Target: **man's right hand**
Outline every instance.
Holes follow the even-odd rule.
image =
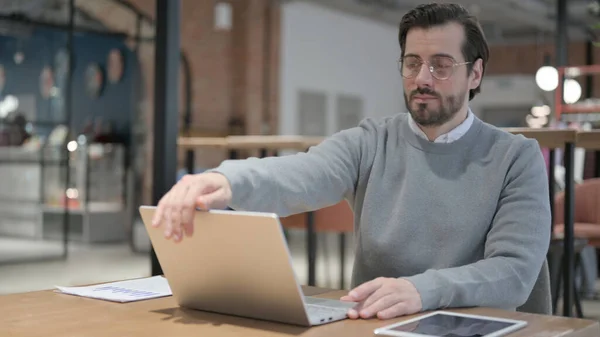
[[[153,227],[163,227],[165,238],[172,238],[176,242],[183,240],[183,234],[190,237],[193,233],[194,215],[197,208],[206,210],[211,209],[223,209],[227,207],[231,200],[232,196],[231,186],[228,180],[224,175],[217,173],[210,172],[193,175],[186,175],[159,201],[153,222]]]

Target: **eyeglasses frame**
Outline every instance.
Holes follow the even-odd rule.
[[[452,70],[451,74],[448,77],[444,78],[439,78],[434,75],[434,68],[430,63],[429,61],[421,59],[421,68],[424,64],[428,64],[428,69],[431,75],[435,78],[439,80],[447,80],[452,77],[455,72],[456,67],[473,63],[474,62],[457,62],[452,58],[448,56],[442,56],[448,58],[452,60],[453,61]],[[404,57],[402,57],[397,60],[399,67],[400,73],[403,78],[409,79],[413,78],[417,76],[421,70],[417,71],[414,75],[410,77],[404,76],[402,69],[403,61]]]

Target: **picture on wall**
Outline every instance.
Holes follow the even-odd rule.
[[[3,94],[4,89],[6,81],[6,77],[5,70],[4,66],[0,64],[0,95]]]
[[[104,76],[100,67],[97,63],[90,63],[86,69],[85,76],[86,90],[89,96],[93,98],[97,98],[100,96],[104,83]]]
[[[122,78],[124,71],[124,58],[123,54],[120,50],[115,48],[110,51],[108,55],[107,64],[107,77],[110,83],[118,83]]]
[[[43,98],[46,99],[50,98],[52,93],[52,89],[54,88],[54,74],[50,66],[45,66],[42,70],[40,76],[40,93]]]

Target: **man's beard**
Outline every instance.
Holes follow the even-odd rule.
[[[410,93],[408,98],[405,91],[404,98],[406,107],[415,122],[420,125],[426,127],[431,127],[440,126],[451,120],[456,115],[463,105],[466,95],[466,91],[457,95],[443,97],[438,93],[428,88],[418,88]],[[416,110],[412,108],[411,101],[415,95],[428,95],[436,97],[439,102],[439,106],[437,110],[432,110],[429,103],[421,103],[417,105]]]

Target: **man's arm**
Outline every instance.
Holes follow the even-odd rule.
[[[336,133],[308,151],[280,157],[252,158],[241,160],[226,160],[219,167],[210,171],[222,173],[230,182],[232,190],[232,200],[229,206],[233,209],[270,212],[283,216],[314,210],[336,204],[344,198],[352,196],[360,173],[367,167],[368,157],[374,153],[376,127],[371,120],[365,120],[357,127]]]
[[[451,307],[487,306],[505,308],[517,308],[525,302],[530,294],[538,276],[549,247],[551,214],[549,204],[549,192],[545,164],[537,143],[533,141],[527,141],[509,169],[493,222],[486,241],[484,259],[472,264],[460,267],[438,270],[429,270],[421,274],[406,278],[417,288],[422,300],[423,310]]]

